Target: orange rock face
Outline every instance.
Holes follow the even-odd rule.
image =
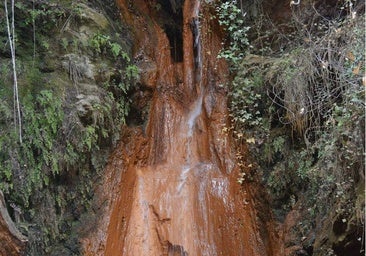
[[[141,59],[138,64],[143,74],[142,81],[148,87],[153,88],[154,93],[146,132],[137,131],[118,147],[107,168],[107,178],[120,167],[118,182],[106,179],[104,190],[110,203],[104,208],[104,214],[97,233],[83,241],[86,255],[128,255],[132,256],[147,255],[211,255],[239,255],[262,256],[268,254],[258,231],[252,199],[243,193],[236,181],[238,173],[230,139],[224,128],[228,125],[227,100],[224,86],[227,81],[228,72],[226,63],[216,57],[221,48],[221,33],[217,22],[210,18],[213,12],[213,7],[198,0],[185,0],[184,4],[175,8],[171,3],[180,1],[118,1],[124,20],[133,30],[135,37],[135,57]],[[157,10],[158,3],[161,9]]]
[[[16,228],[8,213],[4,199],[3,194],[0,190],[0,255],[14,256],[23,254],[25,247],[28,241],[27,238],[22,235]]]

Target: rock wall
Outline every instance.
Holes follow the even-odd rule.
[[[106,169],[107,177],[103,186],[105,195],[98,200],[103,216],[95,232],[83,239],[85,255],[267,255],[274,255],[275,249],[267,247],[268,238],[259,229],[250,191],[242,188],[236,181],[239,172],[229,134],[224,131],[228,124],[227,100],[224,85],[228,80],[226,62],[215,57],[221,49],[222,33],[216,20],[210,19],[215,6],[201,2],[185,0],[183,5],[172,8],[171,3],[164,1],[119,1],[123,20],[130,25],[135,37],[134,52],[135,59],[142,72],[141,82],[143,88],[152,88],[152,99],[148,122],[143,132],[140,128],[131,129],[125,142],[115,152]],[[111,175],[121,175],[111,179]],[[105,199],[106,205],[100,205]]]

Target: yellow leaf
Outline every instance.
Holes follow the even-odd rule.
[[[246,139],[246,142],[249,143],[255,144],[255,138],[254,137]]]
[[[355,59],[355,57],[352,52],[349,52],[347,53],[347,57],[350,61],[354,61]]]
[[[354,75],[358,75],[360,70],[360,64],[354,68],[352,72]]]

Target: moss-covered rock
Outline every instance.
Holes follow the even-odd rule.
[[[137,70],[130,60],[130,42],[126,30],[117,18],[109,16],[119,12],[113,1],[107,1],[104,7],[93,1],[32,1],[17,1],[15,8],[15,27],[17,35],[17,58],[19,95],[23,117],[23,144],[18,143],[13,127],[12,100],[12,76],[3,8],[5,3],[0,3],[0,38],[4,45],[0,51],[1,88],[0,95],[2,102],[0,106],[1,117],[0,124],[0,161],[5,164],[0,170],[0,189],[3,190],[9,211],[20,231],[28,238],[27,255],[79,255],[77,239],[81,215],[88,215],[93,194],[93,187],[102,171],[110,151],[118,140],[121,127],[128,113],[129,105],[128,94],[137,76]],[[20,210],[18,215],[14,207]]]

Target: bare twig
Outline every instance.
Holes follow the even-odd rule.
[[[22,123],[21,118],[20,107],[18,91],[17,77],[16,66],[15,43],[15,26],[14,21],[15,23],[14,14],[14,0],[11,0],[11,9],[12,13],[11,18],[11,28],[10,26],[8,10],[7,5],[7,0],[4,0],[5,4],[6,23],[7,25],[8,36],[10,48],[12,60],[13,73],[14,95],[14,117],[15,129],[18,130],[20,143],[22,143]]]

